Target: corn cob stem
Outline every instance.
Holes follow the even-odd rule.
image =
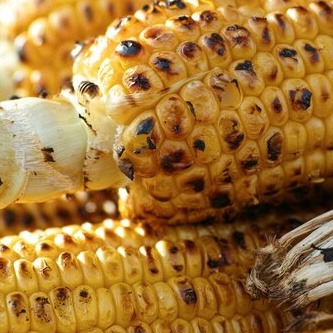
[[[66,147],[65,165],[55,156],[63,143],[58,136],[54,144],[44,138],[38,138],[37,152],[40,157],[38,164],[43,170],[43,177],[20,157],[13,147],[28,138],[12,137],[15,132],[9,125],[4,126],[4,135],[13,145],[2,153],[14,167],[12,172],[6,171],[1,177],[5,188],[16,172],[18,181],[4,195],[2,207],[13,201],[29,201],[49,198],[45,193],[56,195],[62,192],[72,192],[82,188],[97,189],[126,183],[124,176],[120,175],[119,169],[131,180],[129,203],[126,207],[129,216],[154,222],[175,223],[189,223],[212,219],[227,220],[245,207],[268,201],[273,202],[283,199],[305,185],[321,183],[332,175],[332,114],[333,100],[328,92],[332,90],[332,64],[330,51],[333,45],[332,30],[333,15],[330,2],[286,2],[273,1],[269,3],[254,1],[245,6],[244,2],[184,1],[171,2],[161,1],[137,11],[135,15],[115,22],[108,28],[106,35],[82,45],[74,66],[73,91],[65,90],[54,100],[28,100],[39,109],[45,108],[45,113],[38,112],[35,128],[42,119],[63,117],[52,111],[61,106],[74,126],[75,147]],[[33,179],[50,179],[50,165],[62,171],[58,188],[49,187],[44,191],[34,186]],[[7,111],[24,107],[29,103],[24,100],[2,103],[5,117],[20,113]],[[56,161],[45,160],[41,152],[42,148],[53,148],[47,157]],[[22,120],[15,118],[14,125]]]
[[[257,258],[255,266],[250,275],[248,281],[248,290],[257,295],[263,294],[290,308],[299,308],[324,297],[332,294],[333,279],[332,268],[332,249],[333,211],[331,210],[313,219],[296,229],[288,233],[264,248],[259,250],[256,255]]]

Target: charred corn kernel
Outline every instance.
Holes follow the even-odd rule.
[[[283,79],[283,73],[280,65],[277,60],[271,52],[258,52],[253,58],[253,65],[262,76],[266,87],[271,86],[275,87],[280,85]]]
[[[8,327],[5,328],[7,331],[9,327],[14,332],[28,332],[30,325],[30,319],[31,321],[28,300],[27,296],[21,292],[14,292],[7,294],[6,301],[5,305],[7,306],[3,309],[8,311]]]
[[[144,6],[145,1],[132,1],[119,2],[110,0],[97,3],[88,0],[72,1],[68,4],[61,1],[49,1],[32,5],[25,1],[12,1],[8,0],[2,7],[3,14],[0,20],[1,35],[14,42],[22,65],[17,68],[15,75],[16,95],[25,96],[38,95],[45,91],[53,94],[58,93],[61,86],[70,81],[72,73],[71,69],[72,65],[71,53],[76,42],[103,34],[111,21],[118,17],[127,15]]]
[[[278,87],[274,86],[267,86],[262,93],[260,97],[266,111],[271,124],[274,126],[282,126],[287,122],[289,118],[288,105],[282,90]]]
[[[246,27],[235,24],[226,26],[222,31],[223,35],[222,39],[225,38],[228,43],[228,48],[230,51],[233,59],[249,59],[253,57],[257,50],[257,46],[250,32]]]
[[[319,31],[318,25],[315,16],[311,14],[308,10],[300,6],[292,7],[286,10],[286,14],[289,18],[293,25],[295,33],[295,38],[307,38],[311,39],[315,37]]]

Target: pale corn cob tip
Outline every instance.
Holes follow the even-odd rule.
[[[333,277],[332,271],[333,263],[332,249],[333,211],[331,210],[315,218],[277,239],[270,244],[256,252],[256,263],[249,276],[247,283],[247,288],[252,294],[257,296],[264,295],[289,308],[298,308],[303,307],[332,293]],[[331,303],[331,312],[333,309]]]
[[[79,332],[129,332],[159,333],[163,332],[256,333],[280,333],[303,312],[297,315],[279,310],[263,300],[252,300],[244,290],[243,283],[247,271],[252,264],[251,251],[265,244],[264,235],[277,227],[264,215],[254,224],[195,226],[164,227],[160,233],[134,224],[127,220],[107,220],[100,224],[83,224],[32,232],[23,232],[16,236],[8,236],[1,239],[0,272],[0,332]],[[279,216],[284,222],[289,229],[289,214]]]
[[[228,220],[245,207],[264,202],[274,202],[297,195],[300,187],[317,184],[332,176],[332,135],[333,107],[332,84],[333,14],[331,1],[195,1],[158,1],[111,25],[105,35],[83,46],[74,64],[73,84],[78,100],[87,109],[92,100],[102,100],[111,118],[119,124],[114,153],[120,169],[132,180],[127,208],[127,217],[165,223],[189,223],[208,220]]]
[[[126,0],[122,1],[110,0],[101,1],[85,0],[73,0],[69,1],[55,0],[38,1],[18,0],[9,0],[1,4],[0,27],[0,36],[13,42],[20,61],[20,64],[13,75],[14,87],[14,94],[21,96],[38,96],[45,93],[54,94],[58,93],[62,85],[70,82],[72,62],[71,52],[75,43],[104,33],[106,28],[116,17],[125,16],[142,7],[147,2],[143,0]],[[5,94],[7,100],[11,95]]]

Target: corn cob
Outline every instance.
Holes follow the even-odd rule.
[[[54,99],[24,99],[2,103],[3,135],[9,146],[3,147],[2,156],[9,157],[3,163],[1,202],[2,207],[13,201],[25,202],[46,199],[64,192],[74,192],[81,189],[92,190],[110,186],[127,186],[131,189],[127,207],[129,217],[163,223],[189,223],[213,219],[228,220],[243,208],[263,202],[273,202],[288,198],[289,194],[298,193],[301,187],[321,183],[332,175],[332,136],[330,130],[332,122],[332,63],[331,59],[333,14],[331,2],[291,1],[250,2],[196,1],[159,1],[138,11],[134,15],[111,24],[105,35],[80,46],[74,66],[73,86]],[[15,137],[20,130],[27,137]],[[20,148],[23,142],[26,149],[23,155]],[[50,122],[55,133],[50,135]]]
[[[263,300],[253,300],[244,292],[243,281],[252,262],[251,251],[265,244],[265,234],[280,233],[281,228],[288,229],[294,224],[288,216],[279,216],[281,223],[276,223],[275,218],[262,214],[255,224],[247,222],[236,225],[223,225],[165,227],[160,230],[153,230],[126,220],[107,220],[99,224],[86,223],[81,226],[76,225],[31,232],[22,232],[18,235],[1,238],[0,300],[1,332],[42,332],[46,329],[50,332],[176,332],[247,333],[254,332],[277,333],[283,331],[295,318],[292,313],[282,312]]]
[[[79,96],[84,92],[89,81],[105,100],[106,113],[121,126],[115,142],[115,157],[121,170],[132,180],[128,205],[129,217],[164,221],[169,223],[192,222],[209,219],[226,219],[241,208],[265,201],[273,201],[304,184],[320,183],[332,175],[331,149],[332,89],[331,63],[333,11],[330,2],[286,2],[272,1],[267,6],[265,16],[265,2],[251,1],[245,3],[249,6],[262,6],[258,9],[250,10],[251,16],[244,12],[240,1],[236,18],[229,19],[228,7],[217,1],[199,1],[195,3],[184,1],[169,2],[159,1],[157,5],[144,8],[123,24],[123,28],[111,26],[104,37],[97,38],[87,51],[80,55],[74,65],[74,87]]]
[[[94,223],[100,222],[104,219],[109,218],[117,218],[119,214],[117,206],[117,196],[115,191],[111,190],[103,190],[105,191],[85,192],[79,192],[69,196],[64,196],[60,198],[40,203],[13,204],[0,211],[0,237],[11,234],[15,234],[23,230],[43,229],[51,227],[61,227],[70,224],[81,224],[87,221]]]
[[[70,80],[72,63],[71,52],[76,42],[103,34],[107,26],[117,17],[128,15],[143,6],[147,2],[143,0],[127,0],[123,1],[109,0],[100,1],[86,0],[73,0],[69,1],[57,0],[40,1],[20,0],[9,0],[1,4],[0,27],[0,37],[12,41],[15,45],[21,64],[13,75],[16,94],[20,96],[37,96],[45,92],[52,94],[58,93],[61,85]]]

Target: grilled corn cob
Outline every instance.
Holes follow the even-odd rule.
[[[333,15],[331,2],[291,1],[250,2],[196,1],[159,1],[136,12],[133,16],[113,22],[104,35],[79,47],[73,69],[73,86],[52,100],[26,99],[2,103],[3,138],[11,144],[5,146],[1,155],[9,158],[3,162],[1,202],[2,206],[14,201],[27,202],[81,189],[98,189],[109,186],[129,185],[128,217],[166,223],[189,223],[212,219],[227,220],[243,208],[263,202],[274,202],[288,197],[289,193],[298,193],[299,187],[322,183],[332,175],[332,116],[333,96],[331,96],[333,64],[331,60]],[[20,149],[23,139],[15,134],[24,131],[24,155]],[[51,125],[55,132],[50,134]]]
[[[21,63],[13,75],[16,94],[20,96],[37,96],[45,92],[52,94],[58,93],[61,85],[70,80],[72,63],[71,51],[76,42],[103,34],[107,26],[117,17],[128,15],[143,6],[147,2],[143,0],[126,0],[122,1],[112,0],[95,1],[91,0],[73,0],[69,1],[57,0],[38,1],[22,0],[9,0],[1,4],[0,27],[0,36],[13,42]],[[7,95],[6,100],[11,96]]]
[[[51,227],[61,227],[70,224],[81,224],[87,221],[94,223],[100,222],[104,219],[109,218],[117,218],[119,214],[117,207],[117,198],[116,191],[112,190],[103,190],[105,191],[83,192],[79,192],[69,196],[64,196],[60,198],[40,203],[13,204],[0,211],[0,237],[10,234],[15,234],[23,230],[45,229]]]
[[[134,225],[128,220],[107,220],[100,224],[85,223],[81,226],[76,225],[31,232],[23,232],[17,235],[1,238],[0,243],[0,300],[1,332],[43,332],[46,328],[50,332],[124,332],[223,332],[230,333],[253,332],[277,333],[285,329],[295,318],[293,314],[279,310],[262,300],[252,300],[242,286],[248,269],[253,265],[251,253],[256,247],[265,245],[265,235],[288,229],[295,223],[295,218],[285,218],[279,213],[279,223],[264,214],[253,225],[247,221],[243,224],[223,226],[219,225],[166,227],[158,231],[139,225]]]

